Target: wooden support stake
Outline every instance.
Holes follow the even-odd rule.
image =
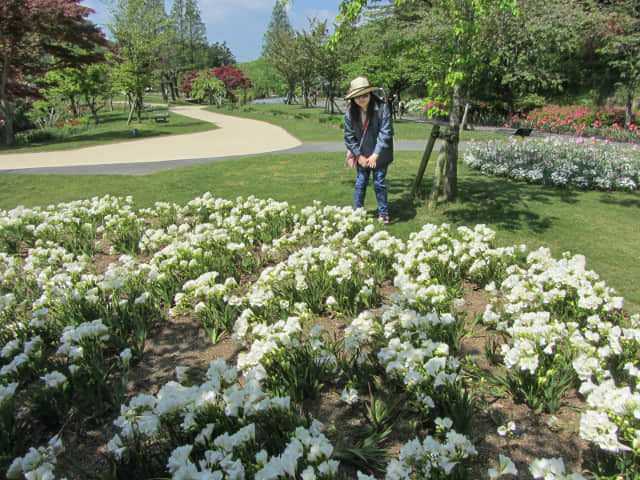
[[[439,125],[434,125],[431,132],[428,142],[422,157],[421,163],[412,187],[411,194],[412,199],[417,195],[418,191],[423,179],[424,172],[427,166],[429,160],[436,140],[439,136],[440,129]]]
[[[435,173],[434,180],[432,187],[429,204],[429,209],[435,209],[440,192],[440,188],[442,183],[444,170],[447,154],[447,146],[445,142],[441,148],[438,156]]]

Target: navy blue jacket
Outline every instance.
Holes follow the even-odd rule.
[[[368,157],[375,152],[378,156],[377,166],[381,167],[389,165],[393,160],[393,127],[391,114],[386,104],[381,103],[376,106],[365,135],[361,149],[360,145],[362,138],[362,125],[361,118],[351,119],[350,114],[350,109],[347,108],[344,120],[344,136],[345,146],[357,157],[362,154]]]

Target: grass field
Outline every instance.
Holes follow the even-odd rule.
[[[127,125],[128,112],[123,110],[121,105],[115,105],[113,112],[104,112],[100,114],[100,123],[96,126],[92,120],[89,127],[76,127],[72,134],[66,135],[56,141],[25,146],[8,146],[0,145],[0,153],[22,153],[66,150],[110,143],[114,143],[137,138],[150,138],[160,136],[199,132],[215,129],[216,125],[169,112],[168,121],[162,122],[155,122],[155,113],[161,111],[166,112],[166,107],[155,105],[146,110],[142,118],[142,122],[138,122],[135,118]]]
[[[389,228],[394,235],[405,238],[426,223],[450,223],[456,225],[486,224],[497,232],[497,241],[502,245],[526,243],[531,249],[548,245],[556,257],[567,251],[586,256],[588,265],[627,299],[627,308],[633,312],[640,311],[640,228],[637,220],[640,203],[639,193],[586,192],[515,183],[501,178],[486,177],[459,164],[459,198],[454,204],[440,204],[436,210],[429,210],[423,197],[430,192],[434,160],[427,169],[419,198],[411,200],[409,193],[423,152],[398,152],[389,171],[388,180],[392,224]],[[253,195],[287,202],[298,207],[306,206],[317,200],[328,204],[350,205],[352,200],[354,173],[343,166],[343,153],[311,153],[309,154],[267,155],[175,169],[142,176],[0,175],[0,208],[11,209],[18,205],[32,206],[52,204],[107,194],[120,196],[133,195],[137,207],[147,207],[158,201],[183,203],[207,191],[218,197],[230,198]],[[303,141],[341,141],[342,130],[328,121],[321,122],[322,108],[315,107],[307,118],[296,114],[306,111],[298,106],[278,106],[289,109],[277,115],[236,110],[231,113],[278,123]],[[428,137],[429,125],[399,122],[395,125],[398,139],[419,139]],[[173,114],[170,123],[159,127],[178,134],[179,117]],[[366,207],[373,216],[377,207],[371,189],[367,195]],[[468,136],[496,137],[485,132],[471,132]],[[202,125],[184,125],[183,133],[191,128],[200,129]],[[115,134],[103,140],[118,140]]]

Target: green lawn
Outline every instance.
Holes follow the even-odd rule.
[[[211,130],[217,128],[215,125],[188,117],[169,112],[169,116],[166,122],[155,122],[155,113],[162,111],[166,112],[166,107],[154,106],[145,112],[142,118],[142,122],[138,122],[134,116],[130,125],[127,125],[128,112],[122,111],[122,105],[116,105],[113,112],[105,112],[100,115],[100,121],[99,125],[94,125],[92,119],[90,127],[77,127],[73,134],[60,139],[53,143],[48,143],[26,146],[15,146],[7,147],[0,144],[0,153],[20,153],[65,150],[123,141],[135,138],[146,138],[197,132]]]
[[[515,183],[502,178],[486,177],[459,164],[459,199],[451,205],[440,204],[435,211],[428,209],[423,198],[411,200],[408,195],[423,152],[397,152],[389,171],[388,182],[392,223],[389,231],[404,239],[424,224],[445,222],[457,225],[486,224],[497,232],[497,241],[500,245],[527,244],[531,249],[547,245],[557,257],[566,251],[587,256],[587,264],[627,299],[627,308],[634,312],[640,311],[640,228],[638,220],[640,193],[586,192]],[[187,167],[140,176],[0,175],[0,209],[11,209],[18,205],[44,205],[109,194],[118,196],[133,195],[139,208],[149,206],[158,201],[171,201],[183,204],[206,191],[223,198],[252,195],[279,200],[301,207],[318,200],[329,204],[352,205],[354,171],[343,166],[343,153],[311,153],[306,154],[266,155]],[[342,131],[311,119],[291,119],[286,115],[273,116],[244,112],[267,121],[291,125],[292,133],[301,132],[316,140],[340,141]],[[430,191],[435,158],[431,159],[422,187],[424,197]],[[367,195],[366,207],[374,216],[376,207],[374,194],[371,188]],[[423,128],[426,136],[429,127],[421,124],[410,128]]]
[[[247,118],[267,121],[280,126],[299,139],[304,142],[338,142],[343,141],[343,123],[344,113],[325,113],[323,107],[304,108],[299,105],[271,104],[252,104],[241,108],[230,108],[206,107],[213,112],[222,113]],[[394,140],[426,140],[430,136],[432,125],[427,123],[412,121],[404,119],[394,121]],[[461,136],[462,141],[474,139],[482,141],[504,136],[485,131],[464,131]]]

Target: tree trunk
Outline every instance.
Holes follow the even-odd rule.
[[[9,101],[3,98],[0,98],[0,109],[4,122],[4,141],[5,145],[12,145],[13,143],[14,124],[13,123],[13,113]]]
[[[628,129],[630,124],[634,123],[633,115],[632,110],[633,92],[630,88],[627,93],[625,105],[625,128]]]
[[[90,99],[88,95],[85,95],[85,100],[87,103],[91,111],[96,125],[100,124],[99,123],[98,109],[96,106],[95,99]]]
[[[470,102],[466,101],[465,104],[464,111],[462,119],[460,126],[460,133],[466,129],[467,129],[468,113],[470,109]]]
[[[167,86],[168,82],[166,83],[163,81],[161,81],[161,87],[162,95],[164,103],[168,103],[169,101],[167,91]]]
[[[135,103],[135,107],[137,111],[137,118],[139,123],[143,122],[142,121],[142,115],[144,104],[144,94],[143,92],[139,92],[136,99]]]
[[[135,104],[136,103],[132,102],[130,104],[130,109],[127,122],[127,125],[130,125],[132,117],[135,108]]]
[[[171,96],[171,100],[174,101],[178,98],[179,98],[179,93],[177,83],[177,74],[174,74],[169,83]]]
[[[7,89],[9,73],[9,56],[4,56],[2,64],[2,70],[0,73],[0,109],[4,122],[4,131],[5,145],[11,145],[13,141],[14,126],[13,121],[13,109],[7,95]]]
[[[447,149],[447,161],[444,185],[444,193],[447,201],[453,201],[457,196],[457,168],[460,124],[460,108],[461,104],[460,91],[460,84],[456,83],[453,88],[452,101],[449,126],[450,126],[450,132],[446,141]]]
[[[79,107],[74,95],[71,95],[70,97],[70,101],[71,105],[72,115],[74,119],[77,118],[79,110]]]
[[[443,174],[444,164],[447,160],[447,151],[448,149],[446,145],[443,145],[438,156],[435,170],[434,181],[432,187],[429,204],[429,209],[435,209],[436,207],[442,181]]]

